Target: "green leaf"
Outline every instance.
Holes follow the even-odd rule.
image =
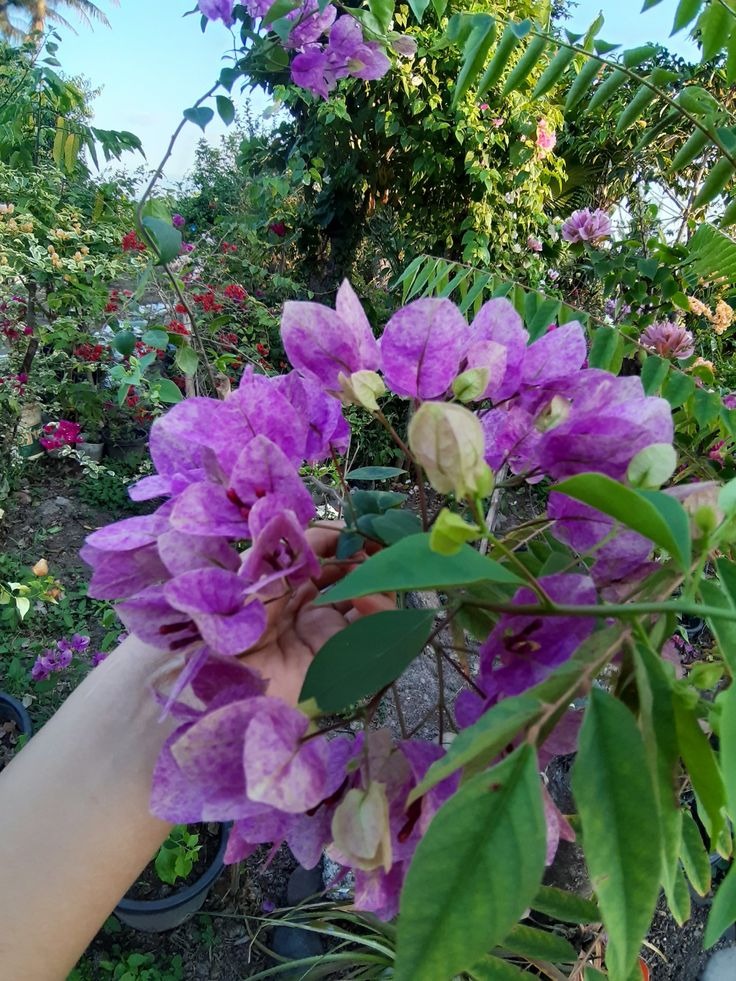
[[[500,943],[534,898],[544,869],[546,830],[536,755],[530,746],[522,746],[491,770],[480,774],[463,785],[438,811],[417,848],[402,891],[395,970],[395,981],[416,981],[421,978],[451,978],[462,970],[471,969],[489,949]]]
[[[709,857],[699,829],[694,820],[688,808],[682,810],[682,835],[680,856],[686,873],[694,889],[700,896],[705,897],[711,888],[711,867]]]
[[[721,49],[731,30],[733,14],[725,4],[716,2],[707,4],[699,18],[697,26],[700,31],[700,39],[702,47],[701,57],[703,62],[710,61]]]
[[[624,340],[619,330],[613,327],[601,326],[594,331],[589,353],[589,364],[591,368],[599,368],[617,374],[621,367],[623,361],[624,345]]]
[[[647,395],[657,394],[670,371],[670,362],[656,355],[648,355],[645,360],[641,372],[641,376],[642,384]]]
[[[547,45],[547,38],[542,35],[537,35],[531,39],[527,48],[509,75],[503,88],[501,97],[505,98],[512,92],[519,88],[536,66]]]
[[[532,99],[538,99],[552,88],[559,80],[567,67],[573,60],[577,53],[571,48],[560,48],[555,56],[547,67],[534,88],[532,95]]]
[[[414,15],[418,23],[422,23],[423,16],[429,4],[429,0],[407,0],[408,4]]]
[[[324,644],[310,664],[300,696],[300,701],[315,699],[320,709],[326,713],[340,712],[367,696],[372,695],[399,677],[415,657],[421,653],[431,633],[436,611],[416,610],[389,610],[366,616],[350,624]]]
[[[516,924],[499,946],[505,951],[525,957],[531,960],[542,960],[554,963],[572,963],[576,961],[578,955],[575,949],[569,942],[559,935],[523,924]]]
[[[668,898],[674,894],[681,843],[682,816],[678,803],[677,777],[679,772],[679,753],[673,706],[672,683],[661,657],[644,644],[636,644],[633,650],[639,700],[640,725],[648,759],[654,793],[657,800],[661,833],[662,880]]]
[[[623,704],[601,689],[593,687],[580,735],[578,753],[572,772],[572,788],[582,822],[584,854],[609,938],[606,956],[608,968],[614,978],[626,978],[636,965],[640,947],[651,921],[659,890],[660,856],[660,832],[656,801],[649,772],[642,762],[645,758],[645,747],[633,716]]]
[[[370,11],[376,19],[382,32],[387,33],[391,28],[393,20],[395,4],[393,0],[369,0],[369,7]]]
[[[158,218],[147,216],[142,219],[142,224],[152,237],[158,256],[158,264],[165,265],[180,255],[182,239],[181,233],[168,222]]]
[[[583,66],[571,86],[567,96],[564,108],[566,113],[573,109],[582,99],[585,95],[601,69],[601,63],[596,59],[590,59],[586,60]]]
[[[481,98],[484,93],[497,82],[508,62],[512,52],[521,39],[515,32],[512,25],[508,24],[503,33],[492,58],[485,71],[478,85],[476,97]]]
[[[736,921],[736,864],[733,864],[725,878],[721,883],[715,895],[708,918],[704,935],[703,944],[706,949],[712,947],[729,927]]]
[[[241,73],[238,69],[229,67],[224,67],[220,73],[219,79],[220,85],[227,89],[230,93],[235,82],[241,75]]]
[[[114,336],[110,342],[112,347],[120,354],[124,357],[129,357],[133,352],[135,348],[136,338],[135,334],[131,331],[121,331]]]
[[[164,330],[156,328],[147,331],[143,334],[141,339],[144,344],[159,350],[165,350],[169,343],[169,334]]]
[[[204,131],[206,127],[214,117],[214,110],[208,107],[192,107],[184,110],[183,114],[184,118],[198,126]]]
[[[318,606],[379,592],[438,589],[485,581],[515,584],[522,582],[518,577],[494,560],[481,555],[470,547],[465,545],[456,555],[442,556],[431,549],[429,532],[408,537],[372,556],[351,572],[338,584],[324,593],[315,601]]]
[[[729,817],[733,820],[736,813],[736,687],[733,681],[726,691],[719,694],[715,704],[721,708],[719,731],[720,756],[722,773],[725,786]]]
[[[527,974],[507,961],[488,954],[482,961],[474,966],[467,974],[475,981],[519,981],[519,979],[528,978]]]
[[[675,719],[680,753],[690,776],[696,795],[710,822],[710,834],[715,843],[724,824],[724,811],[726,804],[726,794],[722,776],[714,753],[706,736],[701,729],[697,716],[681,693],[675,692],[674,699]]]
[[[222,95],[217,95],[216,100],[217,110],[220,117],[227,127],[235,120],[235,108],[231,99]]]
[[[670,167],[670,172],[674,174],[688,166],[703,153],[706,148],[711,145],[712,141],[708,134],[697,128],[679,149],[672,160]]]
[[[393,545],[405,537],[422,533],[423,527],[419,516],[408,510],[391,509],[381,515],[363,515],[357,522],[359,530],[381,542],[385,545]]]
[[[711,169],[703,183],[693,203],[693,208],[699,208],[713,201],[723,190],[736,169],[727,157],[722,157]]]
[[[449,748],[448,753],[432,765],[423,779],[411,793],[408,800],[409,804],[421,797],[430,789],[477,758],[492,759],[529,723],[544,711],[544,704],[537,698],[525,694],[504,699],[489,710],[475,723],[459,732]]]
[[[496,34],[496,20],[488,14],[474,14],[474,25],[463,47],[463,62],[455,86],[451,107],[455,108],[478,76],[486,60],[487,56]]]
[[[587,107],[588,112],[594,112],[598,109],[623,85],[629,81],[628,76],[621,70],[615,69],[600,82],[593,95]]]
[[[683,405],[692,395],[696,387],[694,378],[687,375],[680,371],[672,371],[664,384],[662,392],[663,397],[668,401],[673,409]]]
[[[578,924],[588,924],[600,922],[601,918],[597,903],[591,899],[586,899],[576,894],[551,886],[542,886],[531,904],[531,908],[546,915],[555,920]]]
[[[156,385],[156,389],[159,399],[163,402],[169,404],[175,404],[182,401],[183,397],[181,392],[177,385],[169,379],[160,379]]]
[[[690,918],[691,910],[690,891],[682,867],[678,862],[675,868],[675,874],[672,889],[666,893],[669,907],[678,926],[683,926]]]
[[[190,345],[184,344],[177,349],[175,356],[175,363],[185,375],[193,376],[196,372],[198,367],[199,358]]]
[[[669,552],[682,568],[688,569],[691,561],[691,546],[689,521],[686,512],[675,499],[656,491],[640,491],[629,488],[602,474],[591,473],[577,475],[558,484],[554,489],[601,511],[641,534]]]
[[[398,477],[407,472],[406,470],[395,467],[387,467],[369,466],[360,468],[345,474],[345,480],[350,481],[354,480],[363,481],[382,481]]]
[[[702,0],[680,0],[675,15],[671,34],[675,34],[681,30],[694,20],[698,13],[702,4]]]

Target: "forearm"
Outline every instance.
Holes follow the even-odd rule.
[[[35,981],[63,981],[110,912],[148,862],[168,832],[169,826],[151,816],[148,807],[152,771],[158,753],[173,724],[159,722],[160,711],[150,695],[150,681],[167,657],[129,639],[91,674],[0,776],[0,977],[10,979],[31,978]]]

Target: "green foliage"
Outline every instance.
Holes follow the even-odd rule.
[[[155,871],[161,881],[174,887],[180,880],[186,879],[191,873],[202,847],[199,834],[191,831],[184,825],[175,825],[160,848],[154,860]]]

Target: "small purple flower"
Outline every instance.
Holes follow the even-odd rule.
[[[543,243],[537,238],[531,235],[527,239],[526,245],[528,250],[536,253],[540,253],[543,247]]]
[[[736,409],[736,393],[730,393],[723,397],[723,406],[728,409]]]
[[[640,336],[639,342],[646,348],[665,358],[674,358],[678,360],[686,360],[694,354],[694,338],[692,333],[682,326],[671,321],[659,321],[649,325]]]
[[[198,4],[201,14],[211,20],[222,20],[225,25],[229,27],[233,25],[234,21],[233,12],[234,0],[199,0]]]
[[[31,679],[37,682],[46,680],[51,674],[53,670],[45,656],[41,655],[37,657],[37,658],[31,670]]]
[[[186,223],[186,219],[179,213],[172,214],[172,224],[176,229],[180,229],[184,227]]]
[[[71,647],[75,653],[82,653],[90,646],[90,637],[76,633],[71,637]]]
[[[97,666],[109,656],[109,652],[97,651],[92,655],[90,663],[93,668]]]
[[[566,241],[573,244],[588,242],[595,244],[600,242],[611,235],[612,228],[610,220],[604,211],[597,209],[593,211],[586,208],[575,211],[564,223],[561,230],[562,238]]]

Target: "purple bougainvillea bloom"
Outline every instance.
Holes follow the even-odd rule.
[[[466,369],[485,367],[490,371],[489,383],[482,397],[498,401],[506,400],[518,390],[521,371],[527,348],[528,334],[523,326],[523,322],[511,303],[506,298],[495,298],[485,302],[474,319],[470,331],[470,341],[466,357]]]
[[[528,347],[522,367],[521,379],[523,387],[533,387],[546,386],[561,380],[567,380],[583,366],[587,352],[587,347],[584,329],[578,322],[573,321],[545,334]]]
[[[541,682],[559,665],[566,661],[594,630],[597,621],[592,617],[553,617],[525,614],[520,615],[504,614],[480,649],[480,663],[479,684],[492,704],[500,698],[518,694]],[[574,574],[561,573],[540,578],[539,582],[553,601],[563,604],[582,605],[595,605],[597,598],[595,587],[590,577]],[[517,592],[512,600],[512,605],[535,605],[539,600],[531,589],[524,587]]]
[[[171,522],[175,528],[186,533],[246,539],[251,537],[249,519],[254,505],[260,504],[261,521],[268,512],[275,514],[286,508],[294,512],[301,523],[305,526],[315,514],[314,504],[297,471],[279,447],[263,436],[256,436],[241,452],[233,468],[227,487],[209,482],[202,482],[192,485],[177,498],[172,511]]]
[[[338,376],[342,373],[348,375],[360,370],[377,370],[381,363],[381,354],[367,318],[358,299],[349,283],[345,280],[338,291],[335,311],[313,302],[288,301],[284,306],[281,327],[282,342],[291,363],[302,374],[318,383],[326,391],[339,391],[340,387]]]
[[[470,332],[467,324],[456,306],[447,299],[424,298],[409,304],[393,315],[386,326],[380,342],[386,383],[396,394],[410,398],[435,399],[445,394],[458,374],[470,340]]]
[[[281,594],[284,590],[284,581],[293,588],[319,575],[320,565],[307,540],[301,525],[293,511],[286,510],[274,516],[259,530],[251,529],[256,537],[252,548],[244,554],[241,575],[256,585],[259,594],[268,597]]]
[[[374,42],[364,42],[361,27],[357,20],[349,15],[343,15],[333,24],[329,37],[328,53],[336,78],[349,75],[366,80],[374,80],[382,77],[390,69],[390,62],[380,45]]]
[[[736,393],[730,393],[723,397],[723,404],[725,408],[730,409],[736,409]]]
[[[331,457],[331,448],[338,453],[346,451],[350,432],[342,413],[342,406],[338,399],[326,394],[322,388],[311,378],[304,377],[294,370],[287,374],[275,376],[272,380],[275,388],[283,394],[295,411],[301,423],[306,429],[305,438],[304,457],[307,462],[317,462]]]
[[[47,658],[43,655],[39,655],[32,667],[31,672],[31,676],[32,680],[37,682],[46,680],[52,673],[53,669]]]
[[[109,652],[98,651],[94,653],[91,657],[90,663],[93,668],[97,666],[109,656]]]
[[[286,18],[295,24],[284,43],[285,48],[302,49],[306,46],[317,41],[327,32],[334,22],[338,11],[333,5],[329,4],[321,11],[317,0],[307,0],[304,4],[287,14]]]
[[[202,15],[211,20],[222,20],[226,26],[230,27],[234,24],[233,9],[235,0],[198,0],[198,5]]]
[[[80,552],[81,558],[92,567],[93,573],[88,589],[90,596],[101,599],[117,599],[130,596],[147,587],[168,577],[167,569],[161,561],[156,545],[158,535],[168,528],[168,521],[160,509],[155,514],[125,519],[94,532],[88,536]]]
[[[201,535],[188,535],[174,529],[172,529],[159,536],[157,543],[158,553],[169,575],[165,578],[202,568],[217,567],[235,572],[239,569],[241,560],[237,551],[228,543],[227,539]]]
[[[178,213],[174,213],[172,216],[172,223],[175,228],[179,229],[183,228],[186,223],[185,219],[182,215]]]
[[[242,577],[222,569],[210,568],[194,570],[175,577],[166,584],[163,591],[164,597],[172,607],[188,615],[195,624],[201,637],[212,651],[223,656],[232,656],[242,653],[258,641],[266,627],[266,613],[262,603],[254,598],[248,599],[246,593],[247,583]]]
[[[615,479],[624,479],[632,457],[648,446],[657,443],[671,443],[674,435],[670,405],[663,399],[646,395],[639,377],[618,378],[596,368],[578,372],[574,385],[570,387],[571,399],[569,413],[563,413],[561,421],[542,434],[536,448],[536,464],[542,471],[557,479],[588,471],[602,472]]]
[[[303,51],[295,56],[291,64],[291,78],[295,84],[326,100],[336,83],[336,78],[332,69],[326,49],[316,43],[305,47]]]
[[[196,644],[201,645],[201,639],[195,623],[192,618],[170,604],[165,597],[162,584],[156,584],[138,592],[133,596],[117,604],[116,612],[127,630],[145,642],[161,649],[178,650],[191,648]]]
[[[90,637],[76,633],[71,637],[71,647],[75,653],[82,653],[90,646]]]
[[[562,239],[573,244],[588,242],[595,244],[600,242],[611,235],[612,228],[610,219],[602,209],[592,210],[586,208],[575,211],[564,223],[561,230]]]
[[[586,554],[592,561],[590,575],[598,586],[602,588],[640,579],[651,569],[648,560],[653,546],[649,540],[629,529],[619,528],[613,537],[614,520],[589,506],[559,493],[551,493],[548,504],[548,514],[555,522],[553,533],[555,537],[580,554]]]
[[[682,326],[671,321],[659,321],[648,326],[640,336],[639,341],[642,346],[665,358],[674,358],[680,360],[686,360],[694,354],[695,347],[693,334]]]

